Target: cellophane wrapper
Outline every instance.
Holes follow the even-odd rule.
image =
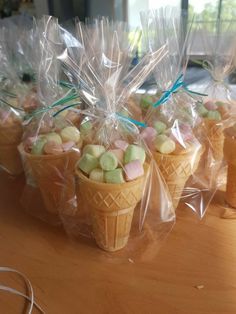
[[[62,213],[67,204],[62,203],[61,213],[66,231],[73,238],[85,239],[93,244],[92,248],[96,257],[101,256],[125,259],[132,262],[136,259],[151,259],[157,252],[162,239],[170,232],[175,220],[175,215],[168,191],[157,166],[140,136],[136,121],[131,116],[127,115],[128,109],[124,106],[130,95],[144,80],[156,64],[162,61],[167,52],[165,46],[154,52],[146,54],[138,65],[131,69],[131,62],[135,48],[135,41],[129,42],[126,24],[111,22],[104,18],[85,25],[76,21],[75,43],[67,42],[67,47],[60,58],[68,76],[78,89],[80,96],[87,106],[83,113],[86,121],[90,121],[92,127],[83,144],[95,144],[102,145],[106,151],[114,148],[115,140],[121,140],[131,144],[138,145],[146,151],[146,159],[144,164],[145,174],[133,181],[116,184],[95,182],[84,175],[79,169],[77,164],[75,169],[76,183],[77,211],[74,216],[69,217]],[[121,159],[119,167],[123,168],[124,164]]]
[[[210,155],[206,161],[203,157],[206,148],[203,135],[197,131],[203,120],[199,117],[198,107],[202,100],[201,95],[194,93],[184,84],[179,88],[163,103],[155,108],[151,105],[144,113],[144,119],[150,127],[154,127],[157,121],[164,122],[166,128],[163,132],[157,129],[157,134],[166,136],[170,139],[175,142],[175,149],[163,151],[162,150],[156,136],[149,145],[156,161],[161,170],[172,197],[173,203],[175,208],[180,207],[185,205],[195,212],[201,218],[203,216],[215,192],[216,188],[214,182],[216,172],[214,161]],[[175,8],[167,8],[152,11],[142,12],[141,17],[143,28],[144,37],[147,49],[152,51],[156,49],[167,39],[169,53],[162,63],[158,64],[154,70],[154,75],[157,86],[157,95],[152,97],[152,104],[154,104],[169,90],[178,82],[184,79],[188,62],[188,52],[191,46],[194,36],[194,32],[190,28],[184,29],[186,13]],[[207,171],[202,170],[201,165],[206,162],[208,166]]]
[[[226,218],[231,217],[231,207],[235,207],[234,203],[230,200],[234,198],[235,192],[232,170],[232,166],[234,158],[234,145],[232,128],[236,121],[236,92],[235,85],[230,85],[229,78],[235,69],[236,39],[235,34],[236,22],[231,20],[223,21],[218,20],[214,26],[214,29],[210,29],[204,22],[199,28],[199,37],[205,58],[202,64],[203,68],[208,71],[209,77],[203,81],[202,86],[207,96],[204,102],[212,101],[220,104],[220,109],[221,119],[215,122],[209,131],[209,124],[205,122],[203,130],[207,143],[210,148],[208,154],[213,150],[213,158],[215,159],[218,170],[218,174],[216,177],[216,185],[218,189],[224,190],[226,184],[226,196],[218,199],[220,203],[226,210],[224,214]],[[230,148],[232,151],[231,155],[229,154]]]
[[[23,171],[19,154],[16,146],[20,143],[22,135],[22,121],[24,114],[21,102],[21,97],[24,92],[24,87],[21,83],[13,66],[9,57],[9,53],[6,40],[6,30],[3,26],[0,30],[0,56],[1,60],[0,67],[0,78],[1,82],[0,93],[0,166],[11,175],[15,176],[20,174]]]
[[[26,211],[46,222],[55,225],[60,225],[61,221],[59,215],[59,207],[61,203],[61,197],[68,197],[71,201],[74,194],[74,182],[71,174],[74,170],[74,166],[80,153],[80,140],[79,131],[72,121],[67,115],[68,111],[61,112],[62,107],[68,105],[69,101],[77,101],[73,90],[64,91],[59,84],[60,70],[60,63],[57,58],[63,48],[59,27],[57,19],[50,16],[44,16],[43,18],[35,22],[34,30],[35,34],[34,49],[37,56],[35,68],[36,90],[34,98],[32,98],[30,106],[31,110],[25,115],[23,139],[19,149],[23,162],[26,179],[26,183],[22,197],[22,204]],[[66,209],[67,213],[71,214],[76,206],[72,202]],[[70,140],[68,137],[68,130],[74,134],[76,139]],[[69,196],[63,196],[65,184],[69,190]]]

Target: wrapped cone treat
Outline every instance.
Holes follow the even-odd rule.
[[[133,217],[134,209],[141,200],[145,181],[144,167],[147,173],[148,165],[143,165],[139,161],[135,167],[136,173],[131,181],[125,181],[126,169],[131,163],[126,164],[124,171],[118,167],[118,161],[114,153],[110,153],[112,158],[117,161],[117,168],[114,169],[115,165],[108,170],[101,169],[103,168],[107,169],[106,164],[102,164],[101,161],[106,153],[103,153],[100,158],[98,164],[94,167],[99,167],[99,163],[101,168],[95,168],[90,171],[89,177],[86,176],[84,171],[88,172],[83,157],[81,158],[76,169],[77,181],[77,198],[82,200],[86,203],[91,215],[94,237],[99,247],[110,252],[116,251],[125,247],[128,241]],[[137,168],[140,167],[140,172],[137,174]],[[87,158],[85,153],[84,158]],[[86,152],[86,145],[84,151]],[[88,160],[85,161],[89,164]],[[139,156],[134,157],[138,158]]]
[[[203,149],[194,137],[190,127],[187,125],[182,124],[176,130],[173,126],[172,129],[168,129],[166,124],[161,121],[156,121],[154,124],[155,128],[150,127],[142,131],[141,135],[153,152],[153,155],[167,184],[173,203],[175,209],[178,205],[186,183],[190,177],[194,174],[198,166]]]
[[[144,119],[149,128],[142,130],[141,135],[152,153],[155,160],[165,180],[172,198],[174,208],[176,209],[181,202],[187,206],[201,217],[203,216],[211,198],[215,191],[209,186],[203,185],[202,173],[196,173],[199,163],[205,149],[205,145],[203,139],[195,134],[195,130],[199,128],[201,120],[197,111],[198,101],[202,100],[201,94],[190,90],[184,81],[188,60],[185,53],[190,49],[192,40],[191,27],[184,29],[183,15],[177,9],[169,8],[162,8],[158,10],[145,12],[141,12],[141,19],[146,42],[146,46],[148,50],[154,50],[167,40],[168,44],[169,54],[163,61],[154,68],[153,72],[156,83],[156,95],[145,95],[142,99],[141,106],[146,103],[147,107]]]
[[[107,252],[114,252],[119,251],[119,256],[130,256],[139,249],[142,255],[150,245],[154,243],[154,238],[160,240],[159,227],[167,224],[173,225],[175,216],[169,194],[156,166],[139,132],[138,126],[145,125],[140,121],[141,111],[136,109],[130,96],[135,89],[141,85],[143,81],[151,71],[153,66],[161,61],[166,54],[165,45],[155,52],[145,55],[139,64],[130,69],[132,52],[135,52],[135,42],[130,45],[124,23],[113,23],[104,18],[95,22],[94,27],[79,22],[76,26],[76,37],[73,42],[75,47],[70,42],[66,49],[60,56],[65,72],[72,81],[87,109],[81,111],[85,117],[80,126],[80,130],[83,140],[81,155],[75,167],[76,183],[77,213],[72,217],[62,217],[65,228],[70,235],[81,235],[94,238],[98,247]]]
[[[203,156],[203,160],[206,158],[207,154],[211,153],[214,161],[220,165],[223,158],[224,134],[224,130],[228,122],[226,121],[230,118],[229,115],[230,109],[231,107],[229,103],[225,103],[217,101],[208,100],[207,102],[198,105],[197,109],[200,117],[202,117],[202,131],[205,136],[205,142],[204,144],[206,148],[206,152]]]
[[[231,207],[236,208],[236,185],[235,181],[236,175],[236,127],[234,124],[234,126],[230,128],[225,131],[224,153],[224,155],[225,159],[228,165],[227,175],[226,194],[225,199],[226,201]]]
[[[73,176],[75,164],[80,155],[81,140],[79,130],[73,126],[63,126],[61,119],[59,119],[61,129],[55,125],[59,122],[55,120],[47,126],[41,122],[37,135],[31,136],[25,136],[23,144],[23,149],[20,150],[27,170],[26,172],[29,176],[28,181],[34,183],[40,191],[46,211],[52,214],[59,215],[60,206],[62,197],[69,200],[73,198],[75,191]],[[64,211],[70,214],[69,206]],[[73,212],[73,206],[71,206],[72,210]]]
[[[60,113],[78,105],[77,100],[78,95],[72,90],[67,90],[62,95],[62,88],[58,85],[59,77],[59,62],[56,57],[62,46],[60,39],[59,27],[57,19],[45,16],[40,20],[36,22],[36,37],[35,48],[37,51],[38,59],[35,68],[37,67],[36,76],[36,90],[28,100],[36,104],[36,106],[28,105],[30,109],[25,117],[23,140],[20,149],[25,171],[27,181],[22,198],[22,202],[25,209],[41,219],[49,223],[56,224],[61,223],[60,218],[60,210],[66,215],[72,215],[76,207],[75,202],[73,198],[75,194],[74,172],[75,164],[80,156],[80,149],[83,142],[79,129],[71,123],[72,122]],[[61,208],[61,198],[68,200],[67,207]]]

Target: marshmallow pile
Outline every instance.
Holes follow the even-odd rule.
[[[144,175],[144,170],[143,165],[145,161],[146,157],[145,152],[143,148],[137,145],[132,144],[130,145],[126,142],[122,140],[116,140],[113,147],[107,151],[104,146],[100,145],[96,145],[90,144],[84,147],[82,156],[78,162],[77,167],[92,180],[99,182],[114,184],[119,184],[137,179],[139,177]]]
[[[72,126],[68,126],[57,132],[52,132],[45,134],[40,135],[37,137],[31,137],[27,139],[24,143],[25,152],[26,151],[34,155],[54,155],[62,153],[70,150],[74,147],[80,148],[82,146],[80,132],[76,127]]]
[[[185,144],[193,140],[193,134],[190,126],[186,124],[181,124],[178,128],[174,128],[168,129],[166,124],[161,121],[157,121],[153,123],[153,127],[148,127],[144,129],[141,133],[141,137],[146,143],[149,148],[153,151],[157,151],[162,154],[179,153],[180,147],[186,148]]]
[[[222,119],[228,108],[228,104],[225,103],[220,101],[214,101],[210,100],[202,104],[200,104],[197,109],[200,116],[207,119],[212,120],[220,121]]]

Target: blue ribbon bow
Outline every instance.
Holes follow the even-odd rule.
[[[161,97],[157,102],[153,104],[154,109],[155,108],[168,101],[173,93],[177,92],[180,88],[183,88],[187,93],[202,96],[207,96],[207,94],[205,94],[193,91],[188,88],[186,84],[183,80],[184,76],[183,74],[180,74],[178,78],[176,80],[173,85],[169,90],[165,91],[163,95]]]

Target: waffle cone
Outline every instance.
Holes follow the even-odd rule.
[[[23,172],[23,170],[20,155],[18,151],[17,147],[21,140],[22,134],[22,127],[20,123],[15,123],[14,125],[8,126],[1,126],[0,129],[0,166],[1,166],[8,172],[13,175],[17,175]]]
[[[0,145],[0,166],[12,175],[17,175],[22,173],[23,171],[22,163],[19,152],[18,151],[16,143],[11,145]]]
[[[69,203],[73,198],[75,194],[74,176],[73,174],[75,165],[79,157],[79,153],[75,151],[69,151],[61,154],[55,155],[42,155],[38,156],[25,153],[25,157],[27,165],[31,168],[32,175],[39,189],[43,199],[45,207],[47,211],[53,214],[58,214],[59,209],[62,204],[65,206],[69,204]],[[63,210],[67,210],[64,207]]]
[[[158,152],[154,152],[154,157],[164,178],[169,190],[172,200],[174,208],[177,208],[186,183],[189,178],[196,170],[198,166],[203,150],[197,149],[199,150],[191,149],[185,153],[176,155],[165,155]]]
[[[236,139],[235,139],[231,137],[226,134],[224,146],[224,155],[226,160],[228,164],[227,176],[226,193],[226,201],[228,204],[234,208],[236,208],[236,157]]]
[[[23,133],[22,126],[19,122],[17,122],[9,126],[0,126],[0,145],[4,145],[17,144],[17,145],[21,142],[21,138]]]
[[[76,174],[78,179],[77,190],[77,198],[86,203],[91,215],[94,236],[97,244],[101,249],[112,252],[119,250],[126,246],[128,241],[135,207],[141,199],[143,190],[144,180],[144,176],[133,181],[120,184],[114,184],[102,183],[90,180],[80,171],[76,169]]]
[[[208,140],[210,150],[211,150],[213,157],[215,161],[221,161],[223,158],[224,137],[224,135],[223,131],[224,131],[222,123],[216,123],[214,120],[204,119],[204,127],[206,136]]]

